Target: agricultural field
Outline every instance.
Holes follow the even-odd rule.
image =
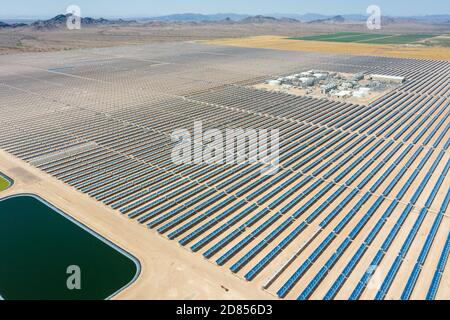
[[[450,49],[445,46],[393,44],[386,43],[382,44],[377,44],[365,42],[340,42],[303,40],[277,36],[255,36],[257,37],[234,38],[199,41],[199,42],[208,44],[252,48],[259,48],[280,50],[293,51],[309,52],[329,54],[329,53],[350,55],[369,56],[423,59],[450,60]]]
[[[427,46],[435,46],[446,47],[450,47],[450,36],[440,36],[430,39],[426,39],[428,40],[423,41],[423,44]]]
[[[315,35],[302,37],[290,38],[288,39],[293,40],[319,41],[332,42],[352,42],[372,44],[414,44],[419,42],[425,39],[431,39],[436,36],[432,34],[391,34],[369,33],[347,32],[338,32],[338,33]]]
[[[421,34],[414,34],[410,35],[398,35],[390,36],[383,38],[379,38],[368,40],[362,41],[360,41],[365,43],[382,44],[421,44],[421,40],[422,41],[426,39],[432,39],[436,36],[433,35]]]

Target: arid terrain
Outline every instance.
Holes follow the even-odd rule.
[[[357,32],[367,32],[366,24],[362,23],[345,23],[339,24],[287,22],[280,21],[274,22],[269,21],[257,22],[227,22],[194,23],[165,23],[161,22],[135,23],[120,25],[105,25],[83,26],[81,30],[69,30],[63,27],[45,29],[29,27],[23,27],[11,29],[0,29],[0,54],[5,54],[17,52],[37,52],[56,51],[83,48],[111,47],[121,45],[132,45],[179,41],[209,40],[218,39],[251,37],[269,35],[283,37],[297,37],[305,35],[344,31]],[[450,24],[419,24],[402,22],[386,24],[381,31],[385,33],[411,33],[420,28],[422,33],[445,34],[450,34]],[[441,45],[438,41],[434,43]]]

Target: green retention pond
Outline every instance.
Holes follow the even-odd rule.
[[[10,187],[13,183],[11,179],[1,173],[0,174],[0,192],[3,191],[4,191]]]
[[[100,300],[107,299],[124,289],[136,280],[140,271],[139,262],[132,256],[36,196],[32,195],[19,195],[0,200],[0,298],[7,300]]]

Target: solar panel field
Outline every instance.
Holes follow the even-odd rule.
[[[191,251],[194,259],[204,259],[246,281],[252,282],[275,297],[289,299],[446,299],[450,297],[448,255],[450,184],[450,61],[426,60],[298,52],[206,45],[195,43],[170,43],[157,45],[81,50],[60,53],[30,54],[0,57],[0,148],[109,207],[134,222]],[[205,129],[218,128],[278,129],[280,133],[280,169],[275,175],[261,175],[262,163],[232,165],[193,164],[177,165],[170,159],[174,144],[170,133],[179,128],[192,129],[194,121],[202,121]],[[404,76],[408,81],[367,106],[259,90],[252,85],[280,76],[311,70]],[[354,34],[346,37],[363,40],[365,36]]]

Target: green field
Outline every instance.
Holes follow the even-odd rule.
[[[437,37],[424,41],[424,45],[429,46],[435,46],[446,47],[450,47],[450,36],[445,36],[447,37]]]
[[[425,34],[415,34],[411,35],[400,35],[392,36],[384,38],[375,39],[368,41],[363,41],[364,43],[383,44],[412,44],[416,43],[425,39],[433,38],[434,36],[435,35]]]
[[[8,189],[11,183],[5,178],[1,175],[0,176],[0,191],[4,191],[4,190]]]
[[[361,35],[361,33],[351,32],[341,32],[332,34],[327,34],[308,36],[295,38],[291,38],[289,39],[295,40],[299,40],[320,41],[328,41],[337,40],[348,37]]]
[[[317,41],[334,42],[352,42],[368,44],[410,44],[417,43],[422,40],[432,38],[436,35],[428,34],[391,34],[369,33],[345,32],[337,32],[339,33],[327,34],[323,34],[310,36],[291,38],[288,39],[295,40]]]

